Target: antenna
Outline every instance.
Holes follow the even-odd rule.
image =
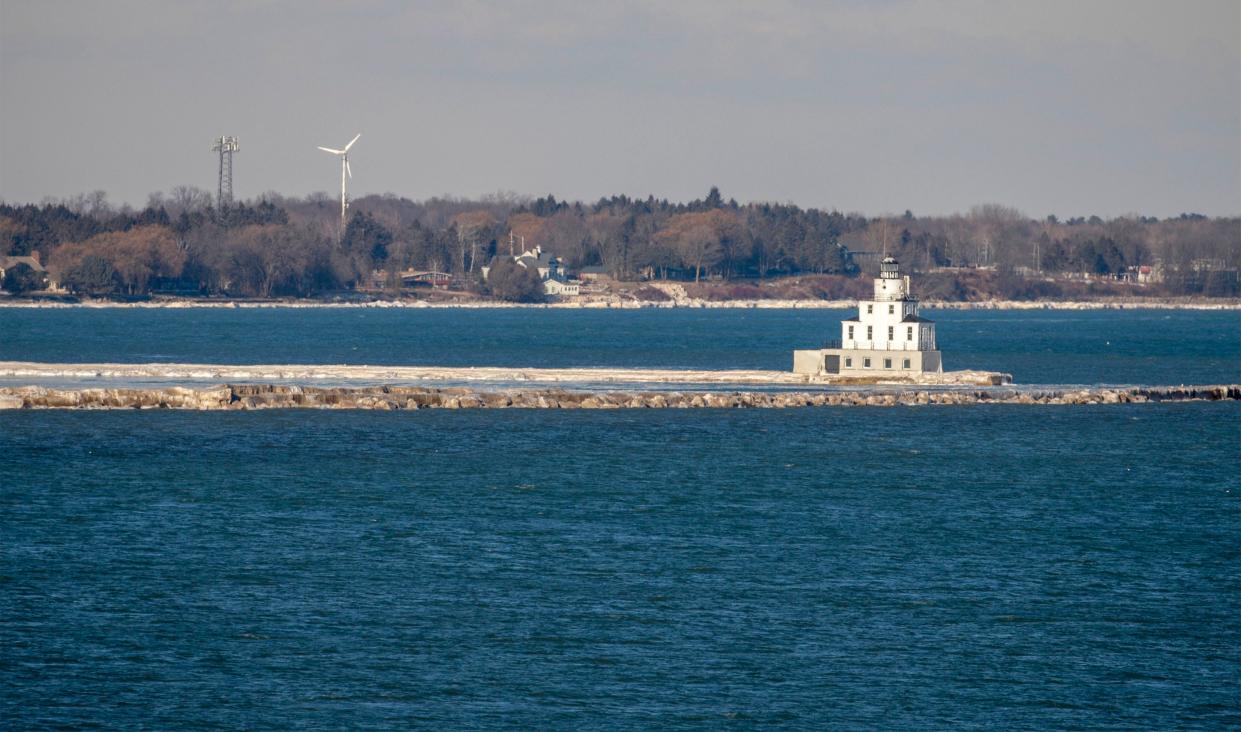
[[[211,150],[219,153],[217,207],[222,208],[231,203],[233,199],[233,178],[232,165],[233,153],[239,151],[239,145],[237,136],[221,136],[215,140]]]
[[[352,174],[348,159],[348,151],[360,137],[360,132],[342,149],[336,149],[318,146],[319,150],[340,156],[342,161],[341,176],[341,217],[339,235],[342,241],[346,226],[346,217],[348,205],[347,190],[347,179],[352,179]]]

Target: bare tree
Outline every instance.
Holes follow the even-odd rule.
[[[478,247],[482,234],[496,225],[496,220],[490,211],[484,210],[476,210],[459,213],[451,220],[458,234],[460,270],[464,272],[473,272],[478,258]],[[469,263],[467,269],[466,262],[466,252],[468,247],[469,253]]]
[[[572,267],[580,267],[586,259],[589,236],[587,227],[583,217],[570,208],[556,213],[548,219],[539,236],[539,242],[546,250],[555,254],[563,259]]]
[[[611,274],[620,276],[628,271],[629,240],[625,234],[626,217],[607,210],[587,217],[585,222],[588,234],[597,249],[601,261]]]
[[[173,186],[170,191],[165,208],[170,217],[178,217],[182,213],[192,214],[204,211],[212,207],[213,201],[212,195],[207,191],[193,186],[183,185]]]

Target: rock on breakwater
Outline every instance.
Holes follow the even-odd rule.
[[[0,409],[133,409],[242,410],[283,408],[362,409],[392,410],[433,408],[448,409],[503,408],[572,409],[663,408],[780,408],[837,406],[894,406],[1004,404],[1082,405],[1207,400],[1241,400],[1241,385],[1165,386],[1040,389],[861,390],[800,392],[707,391],[703,392],[575,391],[552,389],[481,390],[461,387],[439,388],[404,386],[341,387],[313,387],[277,384],[242,384],[198,387],[60,389],[34,386],[0,388]]]

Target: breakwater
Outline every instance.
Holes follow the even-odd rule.
[[[0,409],[135,409],[242,410],[281,408],[361,409],[369,410],[510,408],[551,409],[686,408],[784,408],[838,406],[899,406],[988,404],[1073,405],[1192,401],[1241,400],[1241,385],[1163,386],[1035,389],[960,389],[938,390],[917,389],[790,392],[716,391],[698,392],[576,391],[549,389],[482,390],[464,387],[438,388],[411,386],[318,387],[280,384],[229,384],[200,388],[174,386],[151,388],[87,388],[63,389],[34,386],[0,388]]]

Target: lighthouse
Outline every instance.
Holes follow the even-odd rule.
[[[941,354],[937,347],[934,322],[919,315],[917,298],[912,295],[909,276],[901,274],[899,263],[890,255],[881,261],[879,276],[874,279],[873,299],[859,301],[857,315],[841,321],[840,339],[820,349],[794,351],[794,371],[798,373],[860,377],[912,377],[923,372],[943,372]]]

